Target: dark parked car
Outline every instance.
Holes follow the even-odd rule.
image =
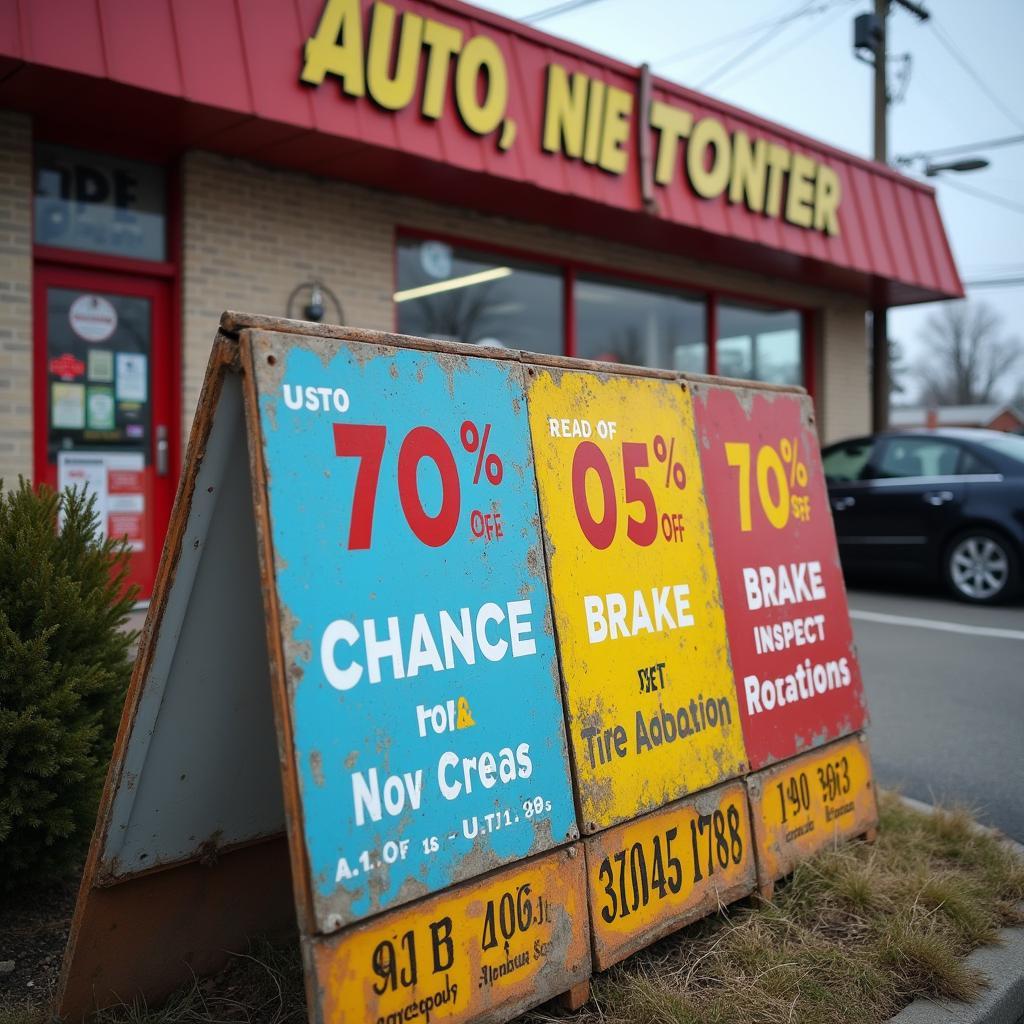
[[[939,429],[888,433],[840,442],[823,449],[824,470],[844,569],[944,581],[955,596],[974,603],[996,603],[1019,594],[1024,553],[1024,437],[980,429]]]

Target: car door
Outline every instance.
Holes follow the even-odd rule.
[[[856,524],[857,536],[848,538],[848,543],[857,547],[865,564],[897,571],[931,573],[937,563],[936,551],[961,518],[967,485],[959,472],[963,446],[948,437],[922,434],[913,436],[884,436],[877,439],[856,500],[858,511]]]
[[[873,438],[860,438],[833,445],[823,451],[822,460],[841,559],[845,567],[856,567],[862,554],[861,547],[865,533],[863,496],[874,445]]]

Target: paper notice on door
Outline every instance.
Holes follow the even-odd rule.
[[[122,402],[145,402],[147,398],[147,356],[142,354],[118,352],[116,356],[116,391],[118,400]]]
[[[107,481],[107,470],[105,456],[99,453],[77,452],[62,452],[58,452],[58,490],[63,491],[68,488],[86,491],[87,495],[95,496],[95,511],[99,520],[101,537],[105,540],[108,514],[107,503],[108,496]]]
[[[51,400],[50,411],[52,428],[57,429],[82,430],[85,426],[85,386],[80,383],[71,383],[53,382],[51,386]]]
[[[133,551],[145,551],[146,500],[145,495],[145,461],[142,453],[106,453],[77,451],[58,453],[58,488],[62,490],[66,487],[88,487],[88,493],[96,496],[95,510],[99,518],[101,539],[109,537],[124,538]]]
[[[87,354],[87,375],[89,381],[100,383],[112,383],[114,379],[114,360],[112,351],[105,349],[90,349]]]
[[[113,430],[115,426],[115,403],[112,389],[107,386],[94,387],[90,386],[87,390],[87,425],[90,430]]]

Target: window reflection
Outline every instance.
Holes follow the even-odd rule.
[[[607,279],[593,276],[582,276],[575,281],[574,294],[577,331],[577,355],[586,358],[690,372],[705,372],[707,367],[705,304],[703,300],[682,295],[677,292],[612,282]]]
[[[784,384],[803,384],[802,324],[800,312],[733,302],[719,302],[717,318],[717,372],[721,375]]]
[[[403,333],[436,339],[508,347],[554,354],[563,352],[563,279],[558,269],[525,261],[468,250],[436,240],[400,239],[398,245],[397,289],[394,298],[398,312],[398,330]]]
[[[47,143],[39,143],[35,152],[34,234],[38,244],[139,259],[162,260],[166,258],[165,171],[159,166]]]
[[[709,372],[707,296],[667,287],[640,285],[607,275],[579,274],[573,279],[572,296],[564,295],[565,266],[504,256],[438,240],[405,238],[398,240],[396,303],[398,328],[401,332],[431,338],[557,354],[566,352],[565,301],[574,303],[576,355],[584,358],[694,373]],[[803,331],[801,311],[738,301],[717,302],[716,374],[782,384],[804,384]]]

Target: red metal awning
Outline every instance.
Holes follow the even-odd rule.
[[[482,35],[496,46],[507,70],[508,94],[501,131],[473,135],[460,118],[452,86],[454,58],[441,116],[430,120],[421,113],[424,67],[417,69],[416,97],[401,110],[384,110],[368,97],[347,96],[331,74],[317,88],[300,83],[304,48],[326,11],[324,0],[0,0],[0,105],[32,113],[38,136],[93,148],[119,148],[163,159],[194,147],[347,180],[845,291],[893,305],[957,297],[964,294],[931,188],[880,165],[855,157],[667,81],[653,78],[647,94],[640,70],[455,0],[395,0],[398,10],[461,31],[463,41]],[[783,150],[794,167],[826,168],[839,184],[838,231],[788,222],[785,215],[754,212],[725,190],[703,199],[687,180],[686,157],[677,158],[672,182],[656,184],[652,167],[666,134],[636,117],[652,103],[723,127],[727,137]],[[552,64],[601,84],[600,96],[632,96],[624,167],[617,173],[541,146]],[[361,0],[364,45],[375,4]],[[513,121],[516,140],[504,150],[503,128]],[[705,153],[713,167],[719,151],[711,147]]]

